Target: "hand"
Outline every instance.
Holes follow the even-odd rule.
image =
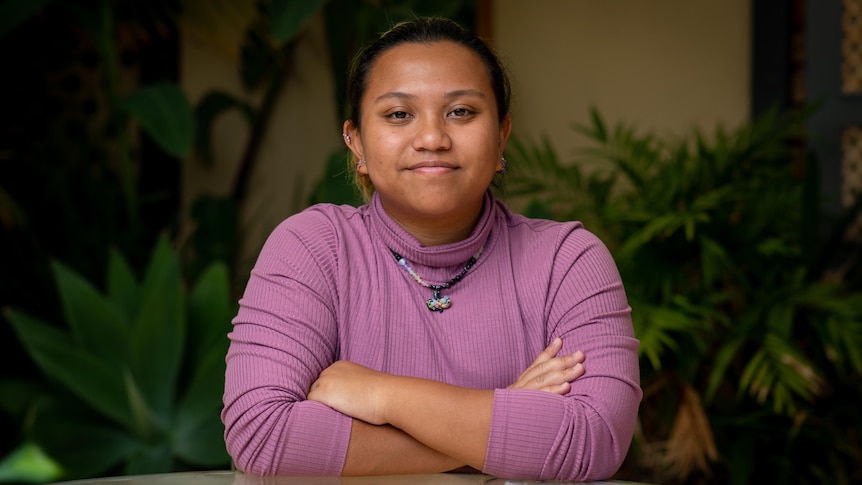
[[[307,399],[319,402],[348,416],[376,425],[387,424],[384,415],[384,406],[383,397],[380,391],[386,380],[393,376],[347,361],[337,361],[322,371],[319,377],[311,386]]]
[[[506,388],[511,389],[528,389],[545,391],[561,395],[568,393],[571,387],[570,383],[584,374],[585,370],[583,364],[585,356],[581,351],[558,357],[556,356],[562,348],[562,342],[561,338],[556,338],[549,346],[540,353],[534,361],[519,377],[515,382]]]

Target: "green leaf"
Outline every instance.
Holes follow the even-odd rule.
[[[608,132],[602,117],[599,111],[594,105],[589,108],[590,119],[592,123],[592,128],[578,125],[574,128],[580,132],[589,136],[595,140],[595,141],[603,143],[609,140]]]
[[[174,446],[176,454],[191,462],[206,466],[215,466],[229,462],[223,440],[224,427],[219,418],[224,386],[225,360],[228,344],[227,333],[230,329],[230,319],[235,315],[236,305],[231,301],[228,270],[224,264],[214,263],[203,272],[189,297],[189,312],[190,332],[198,337],[190,355],[194,370],[182,400],[178,403],[175,424]]]
[[[12,309],[7,316],[23,345],[39,367],[48,377],[56,379],[93,408],[121,425],[130,425],[130,415],[121,374],[117,365],[105,360],[101,360],[71,343],[68,335],[29,315]]]
[[[94,420],[92,416],[76,412],[63,402],[57,402],[45,411],[38,414],[33,427],[33,438],[63,467],[65,480],[104,475],[126,459],[136,449],[135,440],[124,432],[103,422]]]
[[[622,259],[630,258],[640,247],[656,239],[662,239],[667,237],[683,224],[683,220],[678,214],[670,213],[654,217],[648,224],[632,234],[620,247],[618,251],[618,257]]]
[[[216,348],[226,353],[228,342],[227,335],[231,327],[230,322],[236,311],[236,305],[231,301],[228,267],[222,263],[213,263],[203,271],[189,295],[188,304],[188,314],[189,334],[196,336],[189,344],[189,350],[188,361],[194,363],[199,362],[211,349]]]
[[[171,450],[167,443],[153,445],[140,445],[129,458],[127,462],[124,471],[125,475],[140,475],[162,473],[170,472],[174,470],[174,462]]]
[[[793,416],[798,406],[797,400],[811,400],[822,392],[824,385],[824,380],[806,357],[789,342],[774,334],[767,334],[761,347],[747,364],[740,381],[740,391],[747,390],[760,403],[765,403],[770,397],[774,412]]]
[[[184,92],[177,85],[166,83],[161,83],[141,88],[131,94],[120,103],[120,107],[132,115],[159,146],[168,153],[177,157],[185,157],[190,153],[194,138],[194,116],[189,102]]]
[[[230,458],[226,450],[224,439],[224,426],[221,421],[218,413],[212,413],[193,427],[179,427],[174,438],[174,453],[182,459],[199,466],[217,469],[228,468],[230,464]]]
[[[828,358],[838,366],[842,366],[845,360],[849,362],[851,370],[858,375],[862,373],[862,318],[858,317],[854,319],[847,319],[831,318],[824,323],[822,331],[829,337],[823,339],[824,350]]]
[[[178,258],[163,236],[156,245],[144,278],[141,308],[133,324],[133,334],[131,344],[132,373],[151,409],[165,426],[169,421],[184,345],[186,326],[183,290],[180,277]]]
[[[176,454],[191,462],[207,466],[215,466],[229,462],[224,443],[224,427],[220,419],[220,411],[222,407],[222,394],[224,387],[225,361],[225,351],[220,348],[214,348],[201,361],[188,387],[186,394],[177,407],[177,415],[175,421],[174,447]]]
[[[792,341],[794,319],[796,312],[792,302],[789,301],[784,304],[775,304],[768,308],[766,325],[770,332],[785,341]]]
[[[244,89],[250,92],[259,89],[268,78],[282,69],[280,65],[280,54],[271,43],[269,37],[260,25],[252,25],[247,31],[243,39],[240,52],[240,78]]]
[[[146,442],[151,442],[156,434],[160,432],[164,432],[166,428],[162,422],[155,416],[135,380],[133,375],[128,370],[124,370],[123,376],[132,417],[133,428],[137,436]]]
[[[195,273],[204,270],[196,267],[205,265],[212,261],[228,261],[233,260],[237,245],[237,235],[238,205],[236,200],[230,196],[216,197],[209,195],[201,195],[192,203],[191,214],[196,226],[192,239],[192,245],[194,249],[194,257],[191,261],[196,269]]]
[[[634,330],[636,337],[640,340],[639,355],[644,356],[649,360],[653,368],[658,369],[662,368],[661,357],[667,349],[676,349],[679,334],[691,334],[703,327],[703,322],[699,319],[670,306],[656,306],[640,301],[636,298],[631,298],[632,316]]]
[[[129,341],[130,322],[119,308],[96,291],[86,280],[58,261],[51,264],[62,303],[66,320],[70,327],[74,340],[80,344],[84,350],[105,361],[119,365],[127,356]]]
[[[269,9],[269,19],[272,36],[280,45],[294,38],[302,29],[305,25],[317,12],[326,2],[326,0],[272,0]]]
[[[726,378],[727,369],[735,356],[736,356],[745,340],[744,336],[738,336],[733,339],[726,341],[717,352],[710,374],[708,383],[704,397],[704,403],[707,404],[711,403],[713,398],[719,387]]]
[[[6,0],[0,3],[0,38],[5,37],[37,13],[52,0]]]
[[[200,422],[205,420],[208,416],[217,415],[222,406],[222,398],[225,376],[225,353],[219,348],[213,348],[199,363],[190,381],[182,400],[178,404],[176,417],[177,429],[186,429],[197,426]]]
[[[723,277],[735,276],[739,276],[739,270],[733,266],[733,261],[723,246],[712,238],[706,235],[701,235],[699,238],[701,259],[701,267],[703,283],[708,287]]]
[[[136,277],[125,259],[117,250],[110,250],[109,257],[107,283],[107,293],[110,299],[115,305],[123,310],[128,319],[127,326],[130,327],[132,317],[137,313],[140,302],[140,289],[137,283]]]
[[[57,480],[62,474],[62,468],[44,452],[38,445],[31,443],[24,443],[0,461],[0,482],[20,482],[43,483]]]
[[[24,422],[24,416],[32,405],[48,392],[44,383],[33,380],[26,380],[13,378],[0,380],[0,411],[12,417],[14,421]]]
[[[555,216],[546,203],[538,199],[533,199],[524,209],[522,212],[525,217],[553,220]]]

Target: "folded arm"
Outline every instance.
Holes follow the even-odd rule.
[[[466,464],[479,470],[483,468],[488,444],[495,391],[470,389],[430,380],[392,375],[372,370],[350,362],[339,361],[323,371],[312,387],[307,399],[320,402],[359,421],[354,423],[343,474],[400,473],[407,462],[409,472],[449,470]],[[556,338],[509,388],[539,390],[564,395],[570,388],[570,382],[583,375],[583,353],[556,356],[562,347],[562,341]],[[404,439],[412,438],[418,443],[412,446],[407,443],[407,449],[421,454],[407,461],[398,445],[405,446]],[[385,450],[392,449],[400,459],[394,460]]]

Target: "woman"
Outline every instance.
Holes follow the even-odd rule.
[[[287,219],[270,235],[253,270],[230,335],[223,414],[227,447],[239,468],[253,474],[356,475],[440,472],[467,467],[505,478],[602,479],[615,473],[627,453],[641,396],[636,341],[620,276],[606,248],[579,224],[528,219],[512,213],[488,191],[495,175],[507,169],[503,153],[511,129],[508,82],[499,61],[486,44],[451,21],[421,19],[400,24],[366,48],[356,60],[348,86],[352,118],[344,122],[343,139],[356,158],[355,177],[370,199],[363,207],[317,205]]]

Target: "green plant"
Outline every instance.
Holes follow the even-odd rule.
[[[511,198],[531,201],[530,209],[561,219],[581,219],[608,244],[619,266],[629,296],[636,334],[639,338],[644,395],[638,432],[624,472],[637,479],[671,483],[697,483],[711,479],[723,483],[769,482],[774,483],[848,483],[862,479],[862,413],[858,406],[862,393],[862,293],[858,285],[858,251],[838,250],[817,241],[819,199],[810,161],[793,148],[802,135],[806,113],[771,112],[734,130],[719,128],[709,135],[698,131],[674,140],[641,133],[623,123],[609,128],[595,110],[591,125],[577,127],[592,143],[576,164],[561,164],[548,144],[514,143],[508,155],[513,171],[506,190]],[[846,219],[859,214],[859,203]]]
[[[168,63],[145,62],[153,53],[164,54],[168,32],[155,28],[175,1],[155,0],[148,2],[94,0],[72,2],[11,0],[0,2],[0,55],[11,65],[0,100],[5,109],[0,121],[0,243],[0,307],[11,306],[29,309],[48,321],[59,321],[60,312],[48,260],[64,260],[91,281],[104,275],[109,247],[119,248],[135,268],[142,268],[159,231],[171,229],[177,213],[172,193],[179,171],[175,158],[191,148],[193,126],[190,105],[176,85],[159,81],[170,78]],[[8,361],[18,363],[0,370],[0,379],[33,378],[39,373],[18,343],[4,314],[0,314],[0,352]],[[21,444],[18,422],[0,415],[0,455]],[[0,408],[15,398],[0,392]]]
[[[18,483],[22,482],[33,483],[42,483],[56,480],[61,476],[62,471],[57,463],[50,459],[38,446],[31,443],[27,443],[22,445],[0,461],[0,483]]]
[[[191,289],[186,290],[181,276],[179,260],[165,238],[160,238],[140,283],[120,253],[111,252],[105,294],[64,265],[54,261],[52,268],[64,310],[67,331],[13,308],[6,315],[24,347],[47,379],[45,385],[35,387],[27,411],[25,435],[59,463],[66,479],[118,472],[131,474],[229,466],[229,459],[222,439],[223,427],[219,418],[229,322],[236,310],[229,293],[227,268],[217,262],[204,271]]]

